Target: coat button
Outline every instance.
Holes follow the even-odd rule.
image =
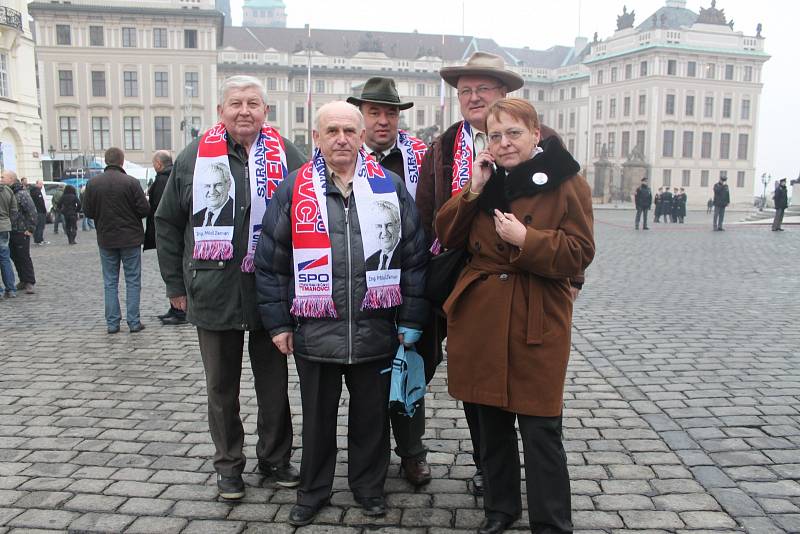
[[[501,243],[498,243],[496,246],[496,247],[499,252],[503,252],[505,250],[505,246]]]
[[[242,328],[246,330],[248,328],[248,324],[246,323],[242,323]]]
[[[505,273],[503,273],[499,275],[499,279],[502,281],[507,281],[509,277],[509,275]]]
[[[241,206],[240,209],[243,213],[244,212],[246,208],[245,206]]]
[[[223,261],[219,261],[218,264],[218,266],[222,267],[224,266],[224,262]]]
[[[528,214],[526,215],[525,215],[523,220],[526,225],[530,224],[532,220],[532,216]]]

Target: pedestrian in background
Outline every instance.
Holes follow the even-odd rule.
[[[18,210],[16,198],[12,189],[0,179],[0,275],[4,288],[2,295],[5,298],[15,298],[17,289],[14,272],[10,255],[9,241],[12,228],[12,221],[16,216]]]
[[[122,167],[124,160],[124,153],[120,148],[112,147],[105,151],[106,169],[90,180],[86,188],[84,208],[85,214],[96,221],[96,233],[103,275],[105,316],[108,334],[114,334],[120,331],[121,314],[118,293],[119,271],[121,262],[125,273],[126,298],[126,320],[131,334],[145,329],[140,320],[141,262],[141,248],[144,238],[142,219],[149,214],[149,205],[138,180],[126,174]]]
[[[773,197],[775,209],[775,214],[772,225],[772,231],[784,231],[781,227],[785,210],[788,206],[788,193],[786,183],[786,177],[780,180],[776,186]]]
[[[11,258],[16,268],[18,277],[20,281],[16,286],[18,290],[23,290],[28,294],[35,293],[34,287],[36,282],[33,262],[30,256],[30,241],[36,226],[36,209],[32,199],[26,187],[22,185],[15,172],[7,169],[2,172],[2,182],[13,190],[16,198],[17,206],[16,216],[12,220],[12,227],[10,237],[10,246]]]
[[[66,185],[64,192],[58,202],[58,208],[64,218],[64,226],[68,241],[70,245],[76,244],[77,226],[77,221],[81,207],[81,203],[78,197],[75,187],[71,185]]]
[[[53,222],[54,235],[59,233],[59,223],[63,228],[64,220],[63,216],[56,206],[58,202],[63,194],[65,188],[57,187],[52,197],[51,202],[51,210]]]
[[[150,185],[147,194],[150,207],[150,213],[146,220],[145,234],[143,250],[157,249],[155,221],[155,214],[160,202],[168,180],[173,168],[173,161],[169,152],[165,150],[159,150],[153,154],[152,161],[153,168],[156,172],[156,177]],[[173,306],[170,302],[168,311],[158,317],[164,325],[178,325],[186,323],[186,312]]]
[[[713,199],[710,198],[707,202],[707,214],[708,214],[712,213],[714,205],[714,203]]]
[[[660,197],[661,213],[663,220],[665,224],[670,222],[672,218],[673,199],[673,195],[670,191],[669,187],[665,187],[663,192]]]
[[[95,226],[94,221],[85,214],[82,209],[81,213],[83,214],[81,227],[83,231],[87,231],[90,229],[94,230]],[[79,193],[79,199],[82,205],[84,203],[85,197],[86,184],[81,186]]]
[[[47,210],[43,193],[43,180],[38,180],[37,182],[29,187],[29,192],[36,208],[37,212],[37,221],[34,233],[34,243],[37,245],[49,244],[44,239],[44,230],[46,225],[47,215]]]
[[[723,227],[723,223],[725,211],[730,202],[730,197],[729,188],[727,184],[727,176],[722,175],[717,183],[713,187],[714,196],[713,200],[714,208],[713,220],[712,222],[714,231],[724,231]]]
[[[635,229],[638,230],[640,221],[641,220],[643,224],[643,230],[648,230],[648,212],[652,203],[652,193],[648,185],[648,181],[647,177],[641,178],[641,183],[634,193],[634,199],[636,208],[635,225]]]
[[[687,210],[687,202],[688,198],[684,188],[681,187],[677,196],[677,207],[676,214],[678,223],[683,224],[686,216]]]
[[[660,223],[661,211],[661,200],[663,192],[663,187],[659,187],[658,191],[654,197],[654,223]]]

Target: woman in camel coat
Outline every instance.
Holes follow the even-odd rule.
[[[448,331],[448,377],[450,394],[460,400],[478,404],[481,427],[481,459],[486,485],[484,504],[486,518],[479,533],[499,533],[511,525],[521,514],[519,455],[514,420],[518,420],[523,443],[531,531],[540,532],[572,532],[569,479],[561,435],[561,417],[565,376],[569,357],[573,298],[569,280],[581,279],[595,252],[590,188],[578,173],[580,167],[556,137],[540,142],[537,112],[526,100],[506,99],[491,105],[488,118],[489,149],[476,156],[471,183],[442,207],[436,219],[436,232],[445,248],[466,246],[471,257],[444,306]]]

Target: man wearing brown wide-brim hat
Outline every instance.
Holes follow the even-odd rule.
[[[403,177],[410,194],[414,196],[419,178],[419,168],[427,147],[422,141],[411,136],[406,132],[399,130],[399,121],[400,111],[413,107],[413,102],[402,102],[392,78],[374,77],[365,82],[360,95],[349,97],[348,102],[359,107],[364,119],[366,133],[364,145],[365,150],[385,168]],[[426,426],[424,398],[419,401],[418,406],[412,417],[408,417],[403,410],[396,407],[390,408],[390,419],[396,445],[395,451],[401,459],[401,468],[406,479],[414,486],[421,486],[431,482],[431,472],[427,460],[427,450],[422,441]]]
[[[463,120],[456,122],[432,143],[423,161],[416,197],[420,219],[429,242],[436,247],[433,225],[436,213],[442,205],[461,189],[457,179],[471,176],[472,157],[487,148],[486,121],[488,110],[492,103],[506,97],[507,93],[521,88],[524,84],[523,77],[508,68],[501,56],[479,51],[472,54],[465,64],[440,68],[440,75],[445,82],[455,88]],[[464,409],[473,446],[473,459],[477,470],[471,481],[471,491],[476,495],[483,495],[483,479],[480,461],[480,430],[476,405],[464,402]],[[435,351],[441,361],[441,342],[446,336],[446,323],[441,315],[437,314],[423,330],[425,337],[417,345],[421,353]],[[468,155],[456,163],[454,156],[456,144],[468,150],[461,150]],[[542,124],[540,128],[541,140],[556,133]],[[426,338],[431,339],[430,344],[422,343]]]

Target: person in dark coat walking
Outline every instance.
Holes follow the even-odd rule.
[[[107,165],[104,172],[94,177],[88,182],[85,193],[84,212],[86,216],[95,219],[97,239],[104,283],[104,307],[108,334],[116,334],[120,329],[121,314],[118,293],[120,262],[124,268],[126,293],[126,320],[131,334],[144,330],[139,311],[141,284],[141,245],[145,237],[141,220],[149,214],[149,205],[139,182],[123,171],[124,153],[120,148],[112,147],[105,151],[104,159]]]
[[[729,188],[727,184],[727,176],[721,175],[718,183],[716,183],[713,188],[714,196],[713,200],[714,206],[713,223],[712,221],[714,231],[724,231],[723,227],[723,223],[725,211],[730,202],[730,197]]]
[[[636,210],[635,223],[635,229],[639,229],[640,219],[643,223],[643,230],[648,230],[648,212],[652,203],[652,193],[648,185],[648,181],[647,177],[641,178],[641,183],[634,193],[634,198]]]
[[[683,225],[687,212],[687,202],[688,198],[684,188],[681,187],[678,194],[679,199],[677,203],[677,222]]]
[[[17,290],[23,290],[28,294],[35,293],[34,287],[36,282],[34,267],[30,254],[30,239],[36,227],[36,209],[27,188],[23,186],[14,171],[6,169],[0,174],[2,183],[10,187],[14,193],[18,208],[15,215],[11,220],[12,226],[9,243],[11,258],[17,271],[18,277],[20,281],[17,285]]]
[[[778,183],[775,189],[774,196],[775,214],[772,225],[772,231],[784,231],[781,227],[785,210],[788,206],[788,193],[786,183],[786,178],[782,178]]]
[[[663,216],[664,223],[669,223],[672,217],[673,201],[673,195],[667,186],[664,191],[660,198],[661,212]]]
[[[678,215],[680,207],[680,196],[678,187],[673,187],[673,198],[671,216],[671,223],[678,223]]]
[[[150,207],[150,213],[147,217],[143,250],[157,249],[155,221],[155,214],[173,168],[173,161],[169,152],[165,150],[159,150],[154,153],[152,161],[156,176],[149,188],[147,194]],[[164,325],[178,325],[186,323],[186,312],[170,305],[168,311],[158,317]]]
[[[663,192],[663,187],[660,187],[654,197],[654,223],[660,223],[661,211],[661,200]]]
[[[29,191],[37,211],[37,221],[36,228],[34,232],[34,243],[38,245],[47,244],[44,239],[44,230],[46,225],[47,215],[47,210],[43,194],[43,180],[38,180],[35,185],[30,185]]]
[[[76,244],[77,226],[78,217],[81,210],[81,203],[78,197],[75,187],[71,185],[66,185],[64,192],[58,202],[58,208],[64,217],[64,228],[70,245]]]

